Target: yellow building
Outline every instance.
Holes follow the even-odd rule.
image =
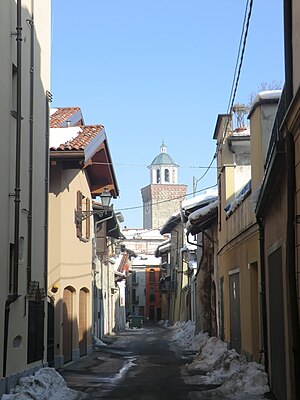
[[[53,310],[54,318],[50,323],[54,328],[54,365],[59,366],[71,360],[75,360],[91,351],[92,347],[92,320],[93,294],[92,290],[93,272],[93,239],[94,235],[93,212],[92,199],[106,191],[110,193],[115,199],[118,195],[118,189],[109,151],[106,134],[103,125],[83,126],[83,119],[79,108],[60,108],[52,110],[51,118],[50,145],[50,179],[49,202],[49,259],[48,292],[52,299],[52,305],[48,306]],[[115,285],[113,268],[111,282]],[[106,218],[104,212],[102,217]]]

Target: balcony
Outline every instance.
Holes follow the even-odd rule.
[[[287,90],[283,89],[278,105],[277,110],[269,143],[266,159],[265,166],[265,171],[270,166],[273,157],[275,157],[277,153],[283,153],[285,148],[284,143],[283,134],[280,128],[287,111],[286,91]]]

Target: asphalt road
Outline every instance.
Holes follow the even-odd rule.
[[[66,366],[58,371],[66,380],[68,387],[81,392],[80,399],[99,399],[152,400],[164,400],[201,399],[206,400],[216,398],[211,396],[211,390],[217,386],[189,385],[185,384],[182,375],[183,367],[192,360],[192,354],[176,347],[170,342],[170,331],[160,325],[145,325],[142,330],[131,330],[120,333],[113,337],[106,339],[111,342],[106,346],[97,347],[92,354]]]

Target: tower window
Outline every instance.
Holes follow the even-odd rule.
[[[160,171],[159,168],[156,172],[156,182],[159,183],[160,183],[161,179],[160,175]]]
[[[169,182],[170,178],[170,174],[168,169],[165,169],[164,173],[165,171],[165,182]]]

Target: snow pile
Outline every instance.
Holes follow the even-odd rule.
[[[99,346],[107,346],[107,344],[105,343],[97,337],[95,336],[93,337],[94,341],[94,345],[98,347]]]
[[[177,322],[170,328],[174,330],[173,337],[173,341],[181,347],[190,350],[198,351],[201,346],[207,341],[209,337],[207,333],[200,332],[199,334],[195,335],[195,323],[189,321],[185,323]]]
[[[75,391],[68,388],[64,379],[55,369],[46,367],[39,370],[33,375],[25,376],[27,377],[20,378],[19,383],[15,388],[11,390],[10,394],[5,394],[2,396],[2,400],[24,400],[28,399],[45,400],[73,400],[78,399],[80,392]]]
[[[188,373],[194,372],[191,376],[184,376],[186,383],[193,384],[215,384],[221,386],[215,390],[215,394],[236,398],[242,395],[252,396],[257,399],[269,391],[268,380],[267,374],[263,371],[263,366],[254,362],[247,362],[245,357],[237,353],[234,349],[228,350],[227,344],[216,337],[210,337],[207,333],[201,332],[197,335],[194,335],[195,329],[195,324],[190,321],[185,323],[176,323],[173,327],[174,331],[173,336],[174,341],[181,347],[189,350],[193,348],[199,352],[191,363],[185,367]],[[200,375],[194,375],[197,370]]]

